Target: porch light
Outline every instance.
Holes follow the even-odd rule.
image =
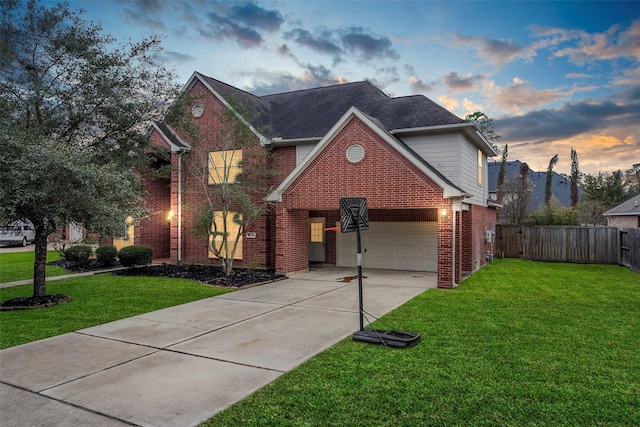
[[[447,219],[447,209],[445,208],[444,207],[441,211],[441,215],[444,221],[445,220]]]
[[[171,221],[174,217],[174,212],[171,210],[170,210],[167,215],[167,221]]]

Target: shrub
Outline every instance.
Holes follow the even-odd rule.
[[[114,246],[99,246],[95,251],[97,261],[99,265],[105,267],[114,265],[117,257],[118,251]]]
[[[140,266],[151,264],[152,258],[152,248],[145,246],[135,246],[131,246],[125,247],[118,252],[118,257],[122,265],[127,267]]]
[[[93,248],[88,245],[76,245],[68,248],[63,251],[64,258],[71,262],[75,262],[81,266],[85,266],[89,264],[91,256],[93,255]]]

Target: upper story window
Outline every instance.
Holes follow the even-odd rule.
[[[235,183],[242,170],[241,164],[242,162],[242,150],[227,150],[223,151],[209,152],[209,184]]]
[[[483,170],[484,172],[483,164],[483,155],[482,151],[479,148],[477,151],[477,179],[478,185],[482,185],[483,183]]]

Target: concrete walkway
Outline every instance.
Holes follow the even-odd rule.
[[[313,356],[349,336],[358,329],[358,302],[357,279],[348,281],[354,270],[323,267],[280,281],[141,315],[0,351],[0,426],[58,426],[62,425],[111,426],[133,425],[150,426],[195,426],[262,387]],[[436,274],[366,270],[364,274],[364,309],[368,312],[380,317],[427,289],[436,287]]]

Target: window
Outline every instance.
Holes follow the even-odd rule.
[[[226,257],[226,250],[223,244],[223,240],[225,235],[227,236],[227,246],[229,251],[233,251],[233,246],[237,239],[238,244],[235,252],[233,256],[234,259],[242,259],[242,233],[238,235],[242,220],[242,215],[235,212],[226,212],[226,225],[223,211],[218,211],[214,213],[214,222],[212,225],[212,230],[213,234],[210,238],[213,242],[213,246],[220,251],[221,257]],[[209,251],[209,257],[216,257],[213,251]]]
[[[209,184],[234,183],[242,171],[241,165],[242,159],[242,150],[228,150],[224,151],[209,152]]]
[[[477,151],[477,177],[478,185],[482,185],[483,183],[483,154],[482,152],[479,148]]]

